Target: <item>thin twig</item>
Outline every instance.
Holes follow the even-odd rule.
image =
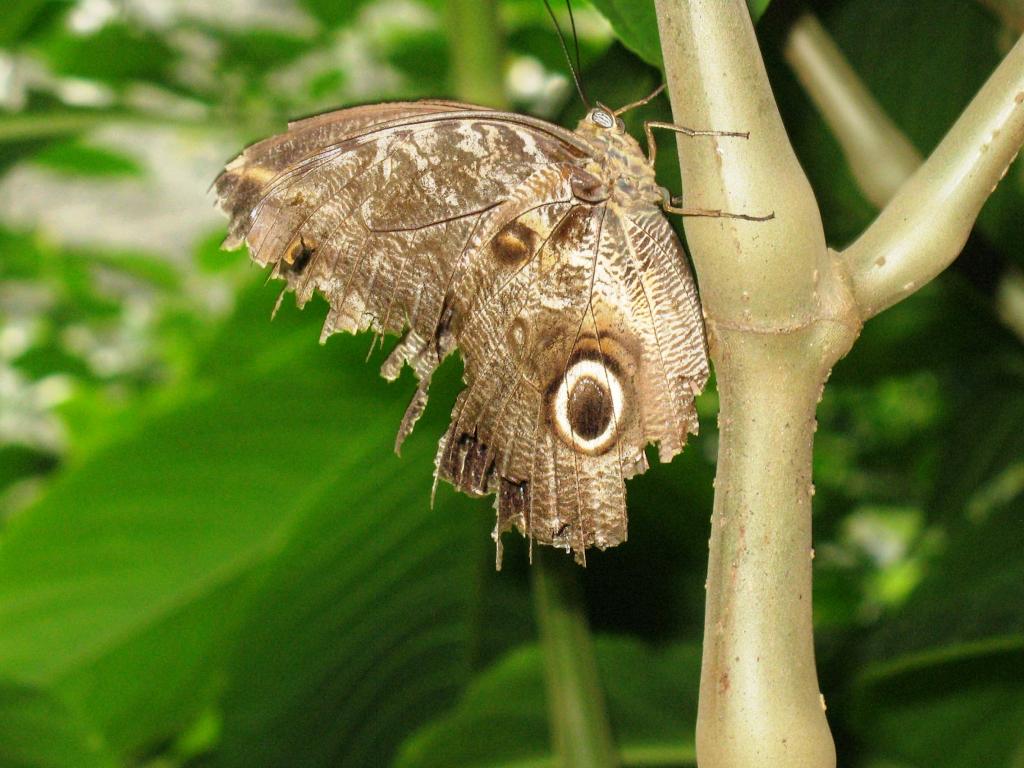
[[[854,71],[828,33],[811,13],[801,15],[791,27],[784,49],[786,59],[842,148],[851,171],[865,197],[879,209],[883,208],[924,160],[904,134],[890,119]],[[1008,270],[1001,276],[994,295],[997,315],[1019,338],[1024,339],[1024,301],[1021,297],[1024,280],[1016,270]]]
[[[919,289],[947,267],[960,252],[981,209],[1024,143],[1024,38],[1015,45],[931,155],[884,208],[872,225],[841,254],[851,275],[852,287],[863,318],[869,318]]]

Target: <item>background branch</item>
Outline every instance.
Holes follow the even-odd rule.
[[[1015,157],[1024,138],[1024,41],[1018,41],[932,154],[885,207],[873,224],[842,253],[850,271],[854,294],[865,320],[909,295],[945,269],[960,252],[983,205]]]
[[[879,209],[883,208],[902,185],[920,166],[924,159],[903,133],[891,120],[855,72],[829,34],[814,15],[808,12],[801,15],[791,26],[784,47],[785,58],[839,143],[852,173],[865,197]],[[1009,267],[1000,279],[994,295],[996,310],[1000,318],[1019,338],[1024,339],[1024,279],[1017,270]]]
[[[612,740],[592,642],[583,605],[577,566],[561,552],[545,547],[536,547],[532,570],[533,596],[544,656],[546,685],[552,744],[560,768],[611,768],[619,763]]]
[[[812,13],[804,13],[792,24],[783,50],[787,61],[838,141],[849,166],[865,197],[881,210],[906,180],[922,163],[921,155],[885,112],[867,89],[827,32]]]
[[[451,65],[452,88],[456,98],[469,103],[480,104],[497,108],[508,108],[503,86],[504,66],[504,47],[499,25],[497,8],[493,0],[448,0],[446,8],[446,21],[452,58]]]
[[[1024,0],[979,0],[980,4],[996,14],[1007,27],[1018,32],[1024,32]]]

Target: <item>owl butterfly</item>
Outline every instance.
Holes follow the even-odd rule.
[[[587,547],[607,548],[625,540],[628,529],[624,480],[646,470],[645,445],[656,442],[661,462],[672,460],[698,426],[693,400],[709,378],[703,324],[694,281],[680,242],[661,210],[670,200],[655,180],[653,165],[613,111],[600,106],[591,110],[574,131],[525,116],[452,102],[426,101],[354,107],[294,122],[286,132],[248,147],[214,182],[220,205],[231,219],[225,247],[248,245],[252,259],[286,282],[301,307],[318,290],[330,304],[320,341],[339,331],[402,335],[380,370],[391,381],[408,365],[420,382],[398,430],[396,451],[424,410],[431,377],[441,361],[457,347],[463,355],[465,383],[437,452],[435,476],[472,495],[496,494],[498,563],[501,533],[515,527],[532,541],[572,550],[581,563]]]

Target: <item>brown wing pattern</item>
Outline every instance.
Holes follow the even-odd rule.
[[[646,469],[644,446],[657,441],[663,462],[676,454],[696,427],[693,398],[708,377],[701,321],[693,282],[679,242],[661,213],[650,203],[626,204],[601,188],[586,146],[565,130],[526,118],[448,103],[424,102],[356,108],[293,123],[287,133],[249,147],[215,183],[221,204],[231,219],[228,247],[247,242],[253,258],[286,281],[302,306],[316,289],[330,301],[323,337],[340,330],[404,334],[381,368],[390,380],[408,363],[421,381],[398,432],[397,449],[425,407],[431,374],[456,345],[464,357],[467,387],[460,395],[437,453],[436,476],[471,494],[497,493],[495,538],[514,526],[536,541],[571,549],[581,561],[588,546],[611,546],[626,539],[625,478]]]

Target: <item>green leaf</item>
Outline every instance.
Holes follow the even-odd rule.
[[[660,41],[654,4],[645,2],[638,3],[630,0],[591,0],[592,4],[602,13],[611,25],[619,39],[623,44],[649,64],[660,68],[662,64]]]
[[[0,445],[0,493],[4,492],[9,486],[27,477],[44,474],[52,470],[57,464],[56,458],[49,454],[27,447],[14,444]]]
[[[0,113],[0,145],[71,135],[93,129],[126,116],[123,111],[83,109],[62,109],[17,113]]]
[[[309,497],[311,508],[268,573],[228,671],[228,687],[223,702],[223,738],[213,766],[290,765],[386,765],[400,742],[435,712],[449,705],[470,673],[473,631],[471,620],[479,573],[493,558],[487,531],[492,519],[488,509],[445,490],[439,491],[439,503],[431,510],[432,435],[412,439],[401,460],[389,454],[388,445],[340,431],[327,443],[336,449],[343,472]],[[370,407],[366,402],[347,417],[354,421]],[[394,412],[386,414],[389,433],[396,423]]]
[[[429,410],[397,459],[392,450],[394,434],[411,392],[411,386],[387,387],[364,361],[367,339],[339,336],[321,350],[306,318],[322,323],[324,306],[319,303],[296,322],[296,310],[282,310],[273,330],[281,340],[274,350],[256,340],[216,347],[209,358],[211,376],[232,377],[239,368],[259,371],[259,379],[280,378],[286,393],[263,401],[266,408],[321,414],[317,429],[295,424],[295,438],[311,446],[272,446],[278,472],[305,476],[309,454],[323,451],[333,459],[318,471],[316,483],[299,495],[305,512],[268,568],[226,671],[222,744],[210,763],[216,766],[283,765],[384,765],[403,739],[439,708],[447,706],[469,675],[473,642],[471,611],[477,600],[480,569],[494,567],[489,531],[494,522],[489,506],[440,488],[436,507],[430,504],[434,451],[451,402],[456,369],[440,370],[431,394],[438,406]],[[297,345],[313,355],[332,394],[310,391],[302,380],[309,375],[280,355]],[[265,298],[258,304],[261,319],[272,302]]]
[[[395,765],[399,768],[556,768],[550,745],[541,648],[533,645],[512,652],[474,680],[455,708],[407,741]],[[605,690],[609,715],[624,766],[695,766],[694,730],[700,663],[699,647],[681,644],[658,650],[626,638],[597,637],[595,645],[600,677]]]
[[[38,689],[4,680],[0,685],[0,764],[7,768],[114,768],[117,764],[113,756],[107,751],[101,734],[89,729],[57,700]]]
[[[623,44],[648,63],[659,68],[663,65],[655,6],[653,2],[636,2],[636,0],[589,0],[606,18]],[[756,21],[768,6],[770,0],[748,0],[751,17]]]
[[[752,18],[755,22],[762,16],[767,9],[771,1],[772,0],[747,0],[747,4]]]
[[[1019,724],[1024,721],[1024,565],[1024,489],[1019,485],[1013,501],[988,507],[981,520],[964,519],[950,529],[947,554],[933,562],[927,578],[897,614],[887,619],[867,647],[872,661],[864,667],[859,679],[858,723],[861,732],[870,735],[876,753],[920,766],[939,768],[972,765],[1019,767],[1024,751],[1024,739]]]
[[[349,0],[345,2],[336,2],[336,0],[300,0],[300,4],[326,27],[330,29],[348,24],[353,21],[360,9],[366,4],[367,0]]]
[[[148,80],[163,83],[170,80],[171,72],[179,57],[163,38],[124,23],[109,23],[88,36],[66,31],[55,34],[39,44],[55,72],[62,75],[120,84],[132,80]]]
[[[1018,650],[962,658],[945,664],[934,664],[873,681],[868,694],[859,704],[860,715],[856,720],[857,731],[865,736],[867,752],[898,764],[926,768],[961,768],[965,766],[985,766],[989,768],[1019,768],[1024,752],[1024,740],[1020,725],[1024,720],[1024,652]]]
[[[63,13],[73,5],[69,0],[5,0],[4,11],[0,16],[0,46],[6,47],[18,43],[28,35],[34,27],[49,18]]]
[[[285,312],[274,326],[267,319],[276,291],[273,285],[257,293],[214,345],[200,381],[153,413],[137,415],[137,427],[62,475],[41,501],[9,522],[0,541],[0,675],[12,675],[49,693],[83,716],[117,753],[133,752],[179,731],[212,701],[222,682],[226,659],[257,583],[274,596],[306,575],[322,586],[324,572],[302,574],[301,565],[316,563],[327,541],[341,548],[333,599],[348,622],[356,605],[396,634],[394,645],[417,628],[443,660],[457,657],[457,622],[468,591],[463,576],[468,549],[487,537],[468,533],[474,518],[447,506],[429,511],[432,448],[425,438],[410,443],[408,459],[393,458],[390,445],[408,393],[386,388],[363,361],[366,339],[345,338],[322,350],[316,342],[323,311]],[[248,640],[292,615],[265,597],[244,638]],[[235,668],[229,716],[263,677],[243,680]],[[335,656],[306,650],[293,658],[311,674]],[[459,677],[441,664],[423,668],[447,691]],[[323,691],[311,692],[301,711],[312,712]],[[314,627],[303,622],[292,631],[312,641]],[[295,643],[282,641],[255,650],[274,653]],[[359,649],[374,647],[365,633],[371,623],[355,641]],[[421,685],[414,668],[401,671],[414,687]],[[228,742],[237,734],[238,720],[229,718]],[[276,560],[271,581],[259,579]],[[323,613],[334,622],[342,614]]]
[[[48,146],[33,157],[33,161],[49,168],[71,176],[96,177],[125,176],[137,176],[142,174],[143,168],[131,157],[107,148],[99,147],[73,140]]]
[[[101,126],[112,120],[123,116],[124,112],[108,110],[68,109],[62,107],[58,109],[43,109],[14,113],[0,111],[0,175],[15,163],[44,151],[54,140],[76,135]]]
[[[929,577],[920,585],[900,611],[883,625],[870,648],[877,666],[869,675],[891,674],[904,669],[927,666],[963,656],[971,657],[1011,647],[1024,651],[1024,540],[1024,480],[1021,476],[1024,463],[1019,457],[1008,467],[1015,490],[1010,503],[998,503],[980,513],[982,520],[966,518],[949,528],[948,551],[931,565]]]

